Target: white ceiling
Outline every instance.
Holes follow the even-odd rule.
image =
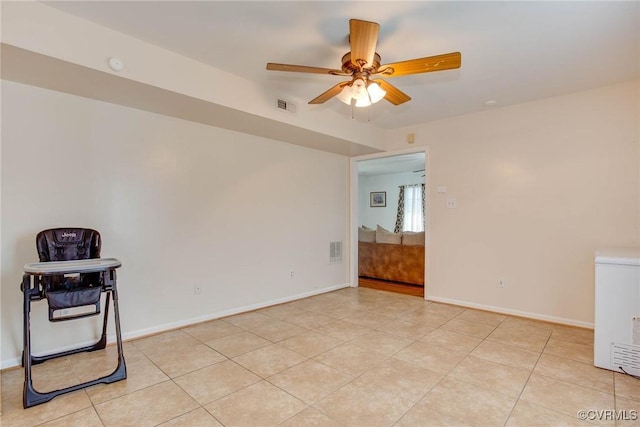
[[[410,102],[397,107],[384,101],[356,114],[386,129],[410,126],[436,119],[563,94],[637,78],[640,74],[640,2],[582,1],[563,2],[475,1],[347,2],[325,1],[230,1],[55,1],[47,4],[259,83],[269,91],[298,104],[304,104],[343,79],[335,76],[265,71],[267,61],[340,69],[340,59],[348,50],[348,19],[355,18],[377,22],[381,25],[377,51],[386,63],[458,51],[462,53],[462,69],[394,78],[389,81],[413,98]],[[335,98],[322,105],[303,107],[313,109],[330,109],[351,118],[351,109]],[[489,99],[498,101],[494,107],[483,105]]]

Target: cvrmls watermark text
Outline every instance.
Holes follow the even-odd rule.
[[[609,409],[605,410],[581,410],[577,412],[578,418],[582,420],[599,421],[610,421],[614,420],[629,421],[634,421],[639,419],[638,412],[637,410],[612,410]]]

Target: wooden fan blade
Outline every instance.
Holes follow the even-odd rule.
[[[266,70],[279,71],[296,72],[307,73],[324,74],[335,75],[341,75],[350,76],[350,74],[346,74],[341,70],[330,69],[317,67],[305,66],[286,64],[271,63],[267,63]]]
[[[367,68],[372,67],[378,38],[379,28],[379,24],[372,22],[365,21],[354,19],[350,19],[350,34],[349,38],[351,50],[351,61],[359,66],[362,62],[362,68]]]
[[[309,102],[309,104],[321,104],[332,98],[340,93],[344,87],[350,83],[350,81],[346,81],[337,84],[331,88]]]
[[[395,77],[413,74],[438,71],[459,68],[461,65],[461,56],[460,52],[455,52],[434,56],[415,59],[393,63],[381,65],[376,74],[380,74],[386,77]]]
[[[376,83],[386,92],[385,99],[395,105],[399,105],[403,103],[407,102],[412,99],[406,94],[394,86],[387,82],[381,79],[376,79],[371,81]]]

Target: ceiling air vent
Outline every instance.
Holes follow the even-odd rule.
[[[288,112],[295,113],[296,109],[295,105],[292,103],[286,100],[279,98],[278,98],[276,103],[276,107],[281,110],[288,111]]]

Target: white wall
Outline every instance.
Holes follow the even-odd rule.
[[[636,81],[569,95],[442,120],[410,129],[401,129],[387,134],[388,149],[405,148],[403,135],[410,131],[416,133],[416,144],[428,145],[430,152],[429,186],[431,197],[430,257],[430,280],[427,292],[430,298],[588,326],[593,324],[594,296],[594,252],[597,248],[611,246],[638,246],[640,241],[639,188],[638,85]],[[449,197],[457,197],[458,209],[446,209],[445,200]],[[442,185],[447,186],[448,193],[440,196],[433,190]],[[500,290],[496,284],[499,277],[506,279],[506,288]]]
[[[364,225],[375,229],[378,224],[390,231],[394,230],[396,220],[399,192],[399,186],[404,185],[423,183],[424,179],[422,176],[423,172],[417,173],[410,172],[404,173],[364,176],[359,176],[358,181],[358,202],[359,226]],[[378,192],[380,191],[386,192],[386,207],[370,207],[370,192]]]
[[[3,367],[17,364],[22,344],[22,295],[19,288],[24,263],[37,261],[34,238],[38,230],[60,226],[96,227],[103,235],[103,256],[120,258],[124,266],[118,271],[122,324],[125,338],[343,286],[348,283],[348,263],[329,265],[329,241],[342,241],[348,246],[348,161],[345,157],[24,85],[2,81],[2,189],[1,358]],[[90,322],[75,321],[52,324],[46,321],[46,302],[33,304],[34,352],[39,352],[90,340],[93,336]],[[194,296],[193,285],[202,285],[202,295]],[[294,279],[287,278],[290,269],[295,271]]]

